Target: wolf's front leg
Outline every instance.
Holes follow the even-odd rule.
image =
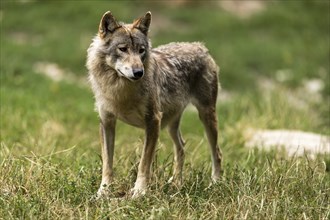
[[[115,135],[116,117],[109,113],[102,113],[104,112],[100,113],[101,120],[100,127],[100,135],[102,146],[102,179],[99,190],[98,189],[97,195],[99,196],[103,196],[108,194],[108,187],[110,184],[112,180],[113,172],[113,161],[114,147]]]
[[[146,119],[145,142],[140,162],[139,164],[137,178],[133,190],[132,188],[132,193],[133,193],[132,197],[135,198],[146,193],[148,182],[150,178],[151,174],[151,167],[154,155],[157,142],[159,135],[161,119],[161,112],[156,112],[158,113],[153,113],[147,116]]]

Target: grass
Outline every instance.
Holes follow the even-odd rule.
[[[265,152],[257,149],[251,150],[244,148],[245,136],[243,132],[250,128],[281,129],[296,129],[329,135],[329,93],[329,1],[312,1],[266,2],[266,10],[246,19],[242,19],[218,7],[215,2],[207,4],[203,3],[174,7],[166,3],[134,2],[81,1],[78,5],[75,1],[24,2],[1,1],[1,76],[1,97],[0,200],[0,219],[189,219],[328,219],[330,215],[330,190],[329,155],[319,155],[313,160],[307,157],[299,158],[289,158],[281,151]],[[162,132],[153,169],[153,180],[147,196],[136,200],[115,198],[126,194],[134,184],[144,136],[143,131],[118,122],[115,155],[115,180],[112,185],[113,199],[93,200],[100,182],[101,165],[97,115],[93,110],[93,95],[87,87],[68,82],[55,82],[35,72],[33,65],[41,61],[54,63],[82,78],[86,77],[85,58],[87,48],[96,31],[100,16],[107,10],[111,10],[121,20],[129,21],[149,10],[153,13],[154,21],[151,34],[154,46],[173,41],[204,41],[221,67],[220,78],[224,94],[229,94],[218,105],[220,140],[225,159],[222,179],[216,184],[210,185],[210,158],[206,139],[195,111],[185,111],[181,128],[187,143],[183,186],[178,188],[166,182],[172,174],[172,144],[166,132]],[[325,84],[319,94],[309,93],[303,87],[308,79],[319,79]],[[285,73],[285,80],[278,79],[279,72]],[[320,100],[315,99],[320,94]]]

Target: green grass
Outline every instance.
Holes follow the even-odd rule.
[[[164,3],[141,2],[73,1],[58,1],[21,3],[12,1],[1,1],[1,79],[1,112],[0,179],[0,219],[189,219],[328,219],[330,215],[330,190],[329,155],[319,155],[313,160],[307,157],[289,159],[284,152],[274,151],[249,150],[244,147],[245,131],[250,128],[275,129],[295,129],[330,135],[329,101],[330,97],[329,60],[329,1],[294,1],[268,2],[266,10],[247,19],[241,19],[217,6],[216,2],[201,3],[174,7]],[[93,96],[89,88],[68,82],[55,82],[35,72],[33,65],[41,61],[56,63],[62,68],[74,73],[79,78],[87,78],[85,64],[86,50],[96,32],[100,16],[109,9],[121,20],[130,21],[151,9],[155,20],[151,30],[152,41],[154,46],[173,41],[204,41],[221,68],[220,78],[223,89],[231,97],[218,105],[220,141],[224,156],[223,175],[219,183],[210,186],[211,165],[207,142],[196,112],[186,111],[180,128],[187,142],[183,185],[180,189],[166,182],[172,174],[173,159],[172,143],[166,132],[162,132],[153,169],[154,173],[149,192],[146,196],[136,200],[114,198],[126,195],[134,184],[145,132],[118,122],[115,155],[115,180],[112,185],[113,199],[93,200],[101,179],[101,165],[97,115],[94,111]],[[316,101],[315,94],[310,94],[304,90],[304,82],[309,79],[321,79],[325,87],[320,91],[321,101]],[[283,69],[288,75],[285,81],[278,81],[277,74]]]

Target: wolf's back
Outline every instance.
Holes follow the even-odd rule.
[[[169,66],[171,70],[171,68],[175,68],[182,73],[190,75],[193,72],[202,72],[205,68],[209,71],[214,72],[218,75],[219,69],[215,62],[209,53],[208,49],[204,45],[203,43],[197,42],[188,43],[186,42],[182,42],[178,43],[171,43],[157,47],[152,50],[152,54],[155,56],[158,63],[165,63],[159,66]]]

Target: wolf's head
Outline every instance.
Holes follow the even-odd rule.
[[[131,24],[125,24],[116,20],[111,12],[107,11],[103,16],[100,22],[98,36],[102,43],[102,51],[106,65],[115,70],[120,77],[124,77],[131,81],[135,81],[141,79],[144,75],[145,71],[145,67],[149,53],[150,45],[148,37],[148,32],[151,21],[151,13],[147,12],[144,16],[136,20]]]

